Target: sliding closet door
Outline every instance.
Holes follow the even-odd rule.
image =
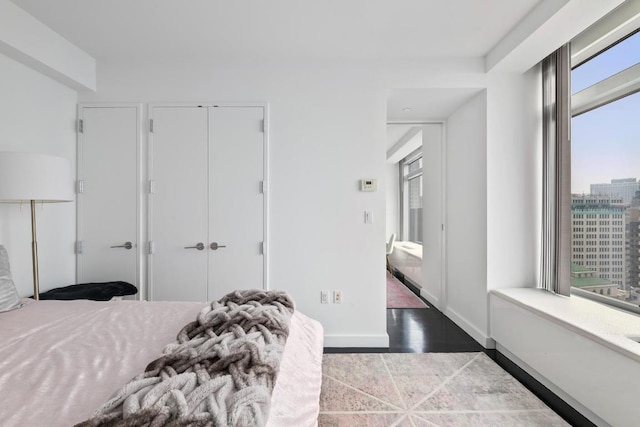
[[[138,181],[139,106],[106,107],[80,106],[79,111],[80,125],[78,143],[78,175],[80,191],[77,198],[77,279],[78,283],[122,280],[138,285],[138,220]]]
[[[231,107],[217,108],[209,109],[209,185],[210,189],[209,212],[210,251],[209,258],[209,297],[215,299],[235,289],[252,288],[263,288],[264,265],[262,251],[262,243],[264,239],[264,218],[262,184],[264,177],[264,158],[263,107]]]
[[[208,219],[208,159],[207,108],[191,107],[152,107],[150,112],[153,122],[153,128],[150,134],[150,175],[153,187],[150,196],[150,237],[153,253],[150,257],[150,280],[151,300],[207,301],[207,296]]]

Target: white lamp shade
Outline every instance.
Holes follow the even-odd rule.
[[[19,202],[23,201],[54,202],[72,201],[74,197],[73,191],[74,185],[69,161],[63,158],[44,154],[21,152],[0,152],[0,202]]]

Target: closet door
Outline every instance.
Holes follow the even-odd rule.
[[[208,159],[207,108],[191,107],[152,107],[150,113],[153,123],[153,130],[150,134],[150,159],[149,170],[153,188],[150,197],[150,227],[149,238],[152,243],[153,253],[149,259],[151,300],[207,301],[207,297],[208,217]]]
[[[77,279],[79,283],[123,280],[138,286],[138,240],[139,236],[138,187],[139,106],[79,106],[80,129],[78,143],[78,165],[79,193],[77,199]]]
[[[262,107],[214,107],[209,109],[209,234],[210,238],[209,271],[209,299],[216,299],[235,289],[256,288],[264,288],[264,264],[262,250],[262,243],[264,239],[264,203],[262,191],[262,182],[264,178],[264,136],[262,125],[264,116]]]
[[[152,252],[150,260],[151,299],[156,300],[214,300],[233,290],[247,288],[264,288],[264,259],[262,248],[264,237],[264,197],[262,190],[265,157],[262,107],[169,107],[152,107],[153,130],[150,139],[150,177],[153,189],[150,195],[150,237]]]

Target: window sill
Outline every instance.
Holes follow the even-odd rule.
[[[394,251],[401,251],[409,255],[413,256],[417,258],[422,259],[422,245],[420,244],[408,241],[398,241],[394,243]]]
[[[525,309],[533,312],[580,335],[597,342],[617,352],[640,362],[640,316],[597,303],[578,296],[564,297],[539,289],[530,288],[494,289],[490,294],[511,302]]]

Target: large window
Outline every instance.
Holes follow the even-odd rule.
[[[571,140],[571,285],[574,293],[597,295],[600,301],[631,309],[640,305],[640,92],[640,33],[622,35],[619,40],[588,60],[574,66],[571,72],[572,99]]]
[[[423,232],[423,189],[422,166],[422,151],[418,150],[405,158],[399,163],[400,171],[402,178],[401,194],[402,216],[402,240],[406,240],[421,244]]]

